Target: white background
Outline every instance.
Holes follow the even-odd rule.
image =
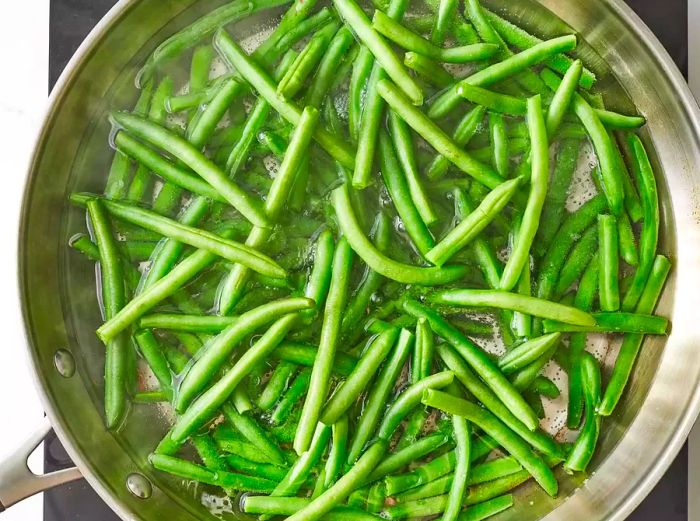
[[[25,342],[17,296],[16,261],[17,226],[21,199],[28,159],[36,133],[47,104],[48,84],[48,46],[49,0],[2,0],[0,4],[0,61],[3,71],[0,87],[0,176],[2,180],[2,201],[0,205],[0,233],[4,241],[0,251],[0,322],[2,359],[0,369],[0,461],[4,452],[20,443],[43,418],[43,410],[33,384],[26,356]],[[42,497],[37,496],[10,509],[0,516],[1,521],[40,521],[42,517]]]
[[[0,1],[0,59],[4,72],[0,87],[0,146],[2,189],[2,202],[0,206],[0,232],[3,238],[3,246],[0,250],[0,330],[2,334],[2,360],[0,367],[0,462],[3,452],[21,443],[43,416],[42,409],[36,393],[25,354],[24,337],[18,303],[16,275],[16,233],[21,197],[28,160],[37,129],[46,107],[48,83],[48,42],[49,0]],[[41,521],[42,497],[38,496],[17,505],[0,516],[1,521]],[[692,63],[700,64],[700,41],[697,46],[690,45],[691,78],[696,77],[696,93],[700,94],[700,66],[693,68]],[[691,451],[691,463],[700,466],[700,448]],[[690,0],[691,11],[693,7],[700,21],[700,0]],[[696,27],[691,23],[691,38],[700,37]],[[696,438],[700,447],[700,434]],[[691,498],[700,496],[690,493]]]

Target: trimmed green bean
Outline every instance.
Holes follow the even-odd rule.
[[[599,261],[600,265],[599,274],[599,296],[600,306],[603,311],[614,311],[618,310],[620,306],[619,283],[619,244],[616,218],[610,215],[598,215],[598,235],[600,239],[599,250]]]
[[[497,112],[491,112],[488,119],[489,123],[490,136],[492,151],[492,161],[494,167],[502,177],[507,178],[509,173],[510,159],[509,154],[508,139],[506,133],[505,121],[502,115]]]
[[[443,268],[421,268],[401,263],[388,258],[371,243],[364,234],[353,211],[348,187],[344,184],[334,190],[331,196],[341,230],[352,248],[364,262],[376,272],[390,279],[407,284],[430,285],[445,284],[459,279],[464,275],[466,268],[462,266],[447,266]]]
[[[630,129],[636,129],[646,124],[646,119],[642,116],[632,116],[620,114],[612,111],[596,108],[595,111],[598,117],[605,126],[609,128]]]
[[[272,354],[273,357],[300,365],[312,367],[317,354],[317,347],[304,344],[291,342],[283,342]],[[357,363],[357,358],[346,353],[338,352],[333,363],[333,371],[338,375],[346,377],[353,371]]]
[[[409,68],[413,70],[421,76],[424,80],[428,81],[432,84],[441,89],[446,88],[454,82],[454,77],[438,63],[427,57],[415,52],[406,52],[404,58],[404,64]]]
[[[597,414],[596,410],[600,403],[601,395],[601,376],[599,364],[591,354],[586,352],[581,357],[581,369],[583,384],[583,392],[585,407],[585,423],[564,464],[564,468],[569,472],[577,471],[584,472],[593,455],[599,437],[601,424],[601,417]]]
[[[579,278],[583,274],[591,259],[591,252],[596,252],[598,248],[598,226],[593,226],[587,229],[572,249],[561,269],[555,292],[555,295],[560,296],[564,294]]]
[[[504,495],[472,506],[469,508],[459,516],[458,521],[481,521],[511,508],[514,503],[513,495]]]
[[[531,473],[535,479],[549,495],[555,496],[558,489],[557,481],[552,472],[542,459],[535,455],[527,445],[512,431],[504,424],[489,412],[474,404],[439,391],[433,390],[426,390],[422,400],[426,405],[437,408],[451,414],[455,414],[463,417],[483,430],[497,441]]]
[[[323,405],[329,392],[331,370],[337,347],[342,316],[346,303],[350,273],[353,261],[353,254],[350,245],[345,238],[341,238],[334,253],[331,281],[325,306],[318,351],[312,371],[310,384],[295,437],[294,444],[294,450],[300,455],[309,448],[313,434],[313,429],[320,419]]]
[[[487,383],[488,387],[498,395],[505,406],[531,430],[535,430],[538,424],[538,420],[522,397],[511,385],[492,360],[478,347],[461,334],[435,311],[413,300],[408,299],[403,302],[404,311],[418,318],[422,317],[428,320],[433,331],[453,346],[483,380]]]
[[[391,356],[384,365],[367,398],[356,426],[355,433],[348,454],[347,464],[352,464],[356,461],[367,443],[371,438],[378,423],[388,398],[402,370],[409,353],[414,342],[414,336],[407,330],[402,329]]]
[[[617,219],[620,255],[626,263],[632,266],[637,266],[639,261],[635,240],[634,232],[629,218],[626,212],[623,212]]]
[[[338,64],[350,48],[354,41],[352,33],[347,27],[341,27],[335,34],[329,44],[327,49],[320,62],[316,73],[311,82],[306,98],[307,104],[316,107],[320,106],[332,86],[334,76],[337,70]]]
[[[568,69],[555,93],[547,112],[546,121],[547,134],[551,137],[555,135],[561,124],[564,117],[571,107],[573,99],[583,71],[583,65],[581,61],[576,59]]]
[[[433,248],[435,242],[431,233],[419,212],[412,198],[408,181],[400,166],[391,140],[386,131],[380,129],[379,138],[379,152],[382,178],[396,209],[409,236],[419,252],[424,255]]]
[[[278,515],[289,516],[309,506],[311,499],[293,497],[277,498],[273,498],[269,496],[248,496],[244,499],[242,508],[246,513],[255,514]],[[329,521],[375,521],[381,518],[372,514],[356,508],[342,505],[337,505],[323,515],[323,519]]]
[[[631,154],[632,169],[639,188],[643,212],[643,223],[639,241],[639,263],[630,287],[622,299],[622,309],[627,312],[635,309],[643,292],[653,265],[658,241],[659,229],[659,206],[656,183],[652,167],[642,141],[636,135],[632,134],[628,138],[628,143]]]
[[[305,298],[289,298],[268,303],[251,310],[239,316],[235,322],[211,341],[207,348],[191,367],[181,383],[176,401],[176,409],[183,412],[192,399],[206,386],[216,372],[221,368],[240,341],[263,325],[275,320],[284,315],[312,307],[313,302]],[[280,333],[292,319],[283,320],[284,328],[280,324],[274,331]],[[232,372],[229,378],[233,378],[236,372]],[[267,348],[264,343],[259,349]],[[246,368],[240,365],[239,369]]]
[[[296,370],[296,364],[282,360],[276,367],[258,398],[256,402],[259,408],[264,411],[270,410],[277,402],[287,387],[290,380]]]
[[[414,443],[387,456],[374,470],[368,478],[368,483],[380,479],[390,474],[429,454],[438,448],[447,443],[448,439],[446,435],[439,433],[421,438]]]
[[[497,216],[516,193],[520,185],[521,179],[517,178],[502,183],[485,197],[477,208],[467,216],[456,226],[433,248],[426,255],[426,259],[437,266],[442,266],[477,237]]]
[[[501,178],[490,166],[482,164],[466,152],[435,123],[427,116],[411,104],[409,100],[402,94],[396,86],[386,80],[378,82],[377,88],[379,93],[393,110],[410,126],[443,156],[463,171],[481,183],[490,188],[494,188],[502,182]]]
[[[380,334],[377,338],[368,348],[367,352],[359,359],[355,368],[326,404],[320,416],[321,422],[327,425],[332,425],[346,412],[368,384],[393,346],[399,334],[398,330],[394,329]]]
[[[546,332],[560,331],[561,332],[587,332],[647,334],[659,335],[663,335],[667,333],[668,325],[668,320],[663,317],[645,314],[624,312],[598,312],[592,314],[597,323],[593,326],[575,326],[547,320],[543,321],[543,327]]]
[[[541,102],[541,97],[538,95],[528,99],[527,106],[527,121],[530,134],[532,171],[530,180],[531,188],[518,235],[503,272],[499,289],[510,290],[516,285],[523,271],[524,266],[529,262],[530,250],[538,228],[547,190],[549,174],[549,161],[548,142]]]
[[[169,402],[172,397],[172,375],[166,358],[160,345],[153,334],[149,331],[142,331],[135,333],[134,338],[144,359],[147,363],[158,381],[161,389]]]
[[[210,160],[183,138],[172,132],[156,124],[136,115],[121,112],[112,114],[112,118],[117,124],[136,136],[167,150],[193,170],[215,188],[234,207],[253,223],[259,226],[268,226],[269,222],[256,201],[233,182]]]
[[[432,375],[433,362],[435,346],[433,333],[428,322],[424,319],[419,319],[416,325],[416,345],[420,345],[422,351],[420,360],[421,364],[420,378],[422,379]]]
[[[227,465],[232,469],[252,476],[269,479],[273,481],[278,482],[282,480],[288,471],[281,467],[274,465],[265,463],[253,462],[235,454],[227,454],[224,459]]]
[[[439,47],[443,45],[455,17],[458,4],[457,0],[440,0],[439,5],[435,19],[435,23],[432,30],[430,40],[431,43]]]
[[[126,299],[125,294],[122,263],[105,209],[103,201],[92,199],[87,202],[87,208],[100,257],[102,301],[105,319],[109,321],[117,318],[124,308]],[[115,335],[101,338],[106,346],[104,380],[104,403],[106,424],[109,429],[117,428],[125,415],[127,403],[126,396],[129,365],[128,358],[129,343],[126,334]]]
[[[397,114],[390,110],[389,117],[389,121],[390,131],[393,141],[397,157],[400,163],[407,181],[410,194],[415,206],[425,225],[429,226],[433,224],[437,221],[438,217],[432,207],[432,205],[419,174],[412,137],[408,125]]]
[[[452,418],[453,429],[456,442],[456,448],[455,453],[456,463],[454,475],[448,496],[446,507],[442,519],[444,521],[455,521],[460,513],[466,490],[470,468],[471,437],[470,426],[464,418],[455,414]]]
[[[492,91],[479,87],[467,84],[461,84],[457,90],[459,96],[475,104],[483,106],[495,112],[512,115],[525,115],[527,112],[527,105],[526,101],[520,98]]]
[[[446,115],[458,105],[460,98],[457,92],[459,86],[467,84],[479,87],[485,87],[503,80],[519,72],[539,63],[556,54],[573,50],[576,46],[577,40],[575,35],[567,35],[542,42],[515,55],[511,56],[500,62],[491,65],[477,72],[455,84],[433,101],[428,113],[431,118],[439,118]]]
[[[505,354],[498,360],[498,364],[501,370],[506,374],[510,374],[524,367],[538,358],[559,341],[561,335],[556,333],[550,333],[524,342]]]

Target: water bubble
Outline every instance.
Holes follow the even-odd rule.
[[[132,473],[127,477],[126,484],[127,488],[131,494],[140,499],[147,499],[151,497],[153,489],[150,481],[146,477],[139,473]]]
[[[75,360],[72,354],[67,349],[58,349],[54,355],[54,365],[58,373],[65,378],[70,378],[75,374],[76,366]]]

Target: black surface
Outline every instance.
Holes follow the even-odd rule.
[[[112,0],[52,0],[50,19],[50,88],[54,85],[65,65],[90,30],[116,1]],[[687,0],[627,0],[627,2],[651,28],[668,51],[682,72],[687,78]],[[688,451],[686,445],[659,484],[634,513],[629,517],[629,521],[688,521],[687,502]],[[91,488],[83,480],[47,492],[44,497],[45,521],[118,521],[117,516],[105,505]],[[70,465],[70,461],[60,444],[52,434],[45,446],[45,467],[47,471],[56,470]]]

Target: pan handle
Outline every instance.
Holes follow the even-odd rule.
[[[34,495],[59,485],[80,479],[82,475],[77,468],[70,468],[43,475],[36,475],[29,468],[27,462],[29,457],[51,430],[51,425],[46,417],[43,422],[27,440],[3,461],[0,459],[0,512],[20,501]]]

